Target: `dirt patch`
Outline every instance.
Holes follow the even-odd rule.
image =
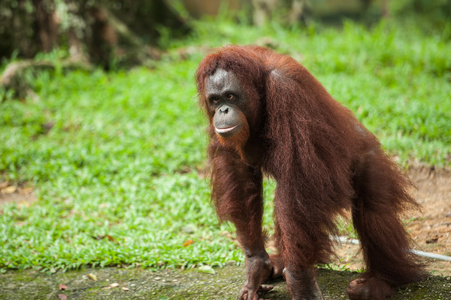
[[[451,172],[446,170],[432,171],[425,168],[411,171],[410,176],[417,189],[414,193],[416,199],[423,207],[422,213],[418,213],[413,216],[413,221],[408,224],[409,230],[418,246],[421,250],[428,251],[445,255],[451,255]]]
[[[36,201],[36,197],[33,193],[33,188],[24,186],[18,186],[11,184],[7,181],[0,181],[0,206],[4,204],[14,202],[20,204],[24,204],[28,205],[32,202]]]

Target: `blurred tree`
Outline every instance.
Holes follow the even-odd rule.
[[[252,0],[253,6],[253,15],[254,23],[259,26],[263,25],[264,23],[273,18],[274,12],[277,12],[279,18],[289,24],[296,24],[300,22],[305,22],[306,17],[325,18],[355,17],[361,15],[366,12],[373,0]],[[387,0],[378,0],[382,2]]]
[[[115,0],[111,1],[103,0],[1,0],[0,5],[0,57],[9,57],[14,54],[20,57],[30,58],[40,51],[48,52],[57,47],[66,47],[69,51],[72,58],[78,60],[82,59],[108,67],[111,60],[118,60],[127,63],[141,63],[147,59],[156,57],[157,52],[149,46],[156,45],[161,27],[169,28],[174,34],[187,31],[188,27],[172,8],[163,0]]]
[[[181,0],[184,6],[191,16],[195,18],[199,18],[205,15],[214,16],[218,15],[221,9],[225,9],[230,12],[233,11],[238,11],[243,8],[243,1],[235,0],[207,0],[209,1],[203,0]]]
[[[413,15],[421,20],[428,25],[443,30],[445,24],[449,24],[451,20],[451,0],[398,0],[396,1],[390,1],[390,9],[395,17],[411,17]]]
[[[0,87],[12,90],[17,98],[33,97],[34,93],[31,89],[29,80],[33,74],[42,70],[51,70],[55,68],[54,62],[27,60],[34,57],[39,52],[49,52],[56,48],[68,49],[69,57],[58,63],[59,68],[64,70],[77,68],[90,69],[92,64],[99,65],[106,69],[110,68],[112,63],[128,66],[138,64],[144,64],[148,61],[159,57],[160,53],[155,47],[162,27],[170,29],[163,32],[170,32],[174,34],[187,32],[189,28],[178,15],[164,0],[114,0],[110,1],[104,0],[0,0],[0,58],[18,57],[26,60],[10,63],[5,69],[0,79]]]
[[[442,28],[451,21],[451,0],[352,0],[252,0],[253,8],[254,23],[260,25],[273,18],[275,11],[280,21],[295,24],[301,21],[305,21],[305,17],[319,19],[323,21],[345,18],[363,19],[360,17],[387,17],[391,15],[397,18],[412,17],[421,19],[427,23],[437,28]]]
[[[32,0],[34,8],[35,17],[36,23],[38,29],[38,33],[41,44],[42,50],[45,52],[50,52],[57,43],[58,30],[57,17],[55,11],[55,6],[53,1],[43,0]]]
[[[33,4],[29,1],[25,0],[24,1],[14,0],[4,0],[0,2],[0,57],[5,56],[10,56],[15,49],[24,56],[32,56],[38,49],[33,29],[35,20]]]

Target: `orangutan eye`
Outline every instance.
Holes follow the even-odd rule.
[[[210,97],[210,102],[216,104],[218,104],[220,100],[219,97],[215,96],[211,96],[213,97]]]
[[[227,99],[232,100],[234,97],[235,96],[231,93],[229,93],[226,95]]]

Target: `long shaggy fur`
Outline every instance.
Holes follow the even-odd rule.
[[[261,190],[261,171],[273,177],[277,182],[275,206],[276,239],[286,266],[295,270],[312,266],[316,263],[326,261],[332,252],[332,244],[328,235],[336,233],[335,216],[346,210],[352,210],[353,222],[361,240],[369,277],[375,276],[393,287],[421,279],[424,273],[421,264],[409,253],[409,239],[398,214],[407,207],[417,205],[408,193],[409,183],[399,169],[383,151],[376,137],[365,129],[349,110],[333,99],[321,84],[305,68],[290,57],[278,54],[264,48],[251,46],[227,46],[204,58],[196,73],[200,105],[206,109],[208,104],[204,92],[206,79],[219,68],[234,72],[246,92],[247,100],[246,114],[250,138],[236,149],[226,149],[219,143],[210,122],[210,139],[209,154],[212,164],[212,197],[220,217],[235,222],[238,233],[255,237],[261,234],[262,201]],[[257,237],[253,239],[245,238],[242,243],[252,243],[263,240]]]

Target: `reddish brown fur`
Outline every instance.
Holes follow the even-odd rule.
[[[334,217],[346,210],[352,209],[353,222],[361,240],[367,268],[367,283],[363,293],[370,296],[349,295],[357,299],[380,299],[384,297],[370,291],[385,286],[395,287],[421,279],[424,273],[421,265],[409,252],[409,239],[398,215],[405,207],[418,205],[406,191],[410,184],[398,168],[383,151],[376,137],[365,129],[349,110],[333,99],[324,88],[305,68],[290,57],[278,54],[264,48],[251,46],[227,46],[203,59],[196,73],[200,105],[208,111],[208,103],[204,93],[206,80],[219,68],[233,72],[237,77],[246,93],[247,99],[246,115],[249,131],[242,135],[238,142],[220,142],[215,134],[210,115],[210,137],[209,154],[212,165],[212,197],[220,219],[232,221],[236,226],[238,238],[246,252],[248,280],[243,288],[241,297],[247,294],[252,298],[262,280],[268,278],[268,257],[264,249],[261,224],[263,210],[262,197],[262,172],[269,174],[277,181],[275,200],[275,212],[276,238],[283,260],[292,298],[320,299],[313,287],[316,282],[313,268],[314,264],[327,261],[333,249],[329,235],[337,232]],[[262,278],[256,275],[259,271],[265,274]],[[313,280],[313,284],[305,279],[306,275]]]

